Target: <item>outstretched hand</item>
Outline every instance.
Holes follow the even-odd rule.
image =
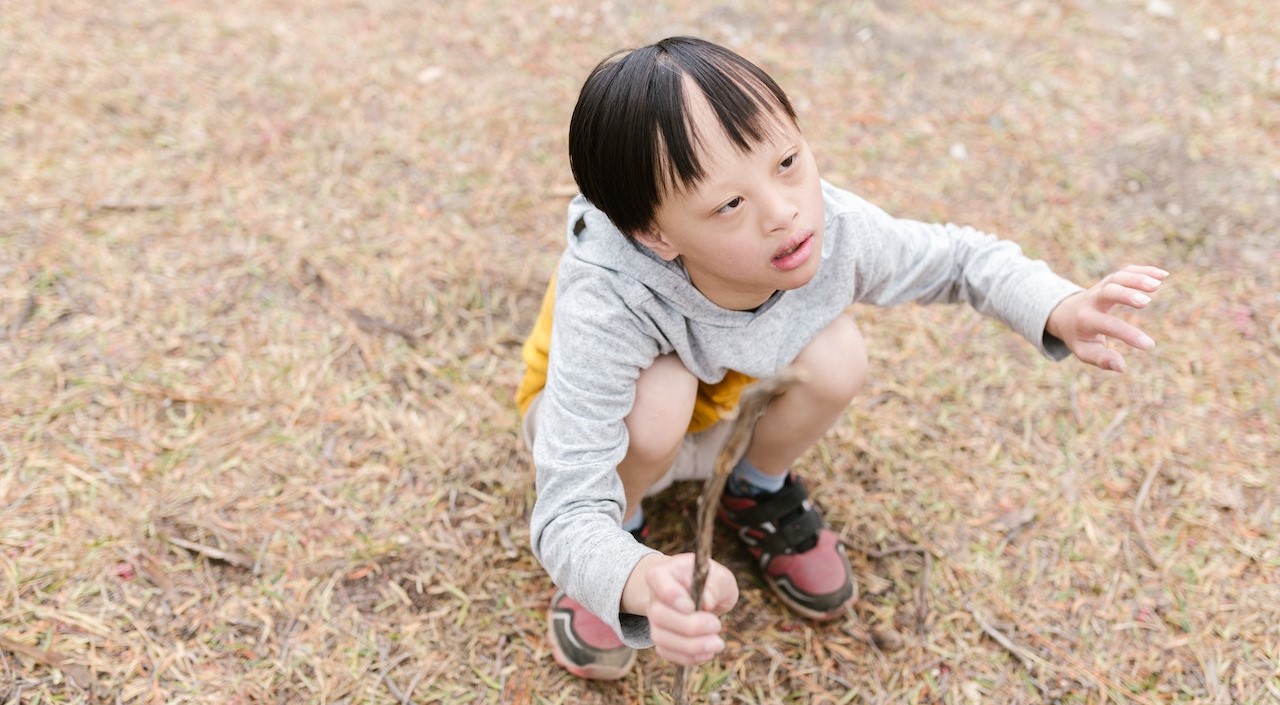
[[[1143,310],[1151,301],[1150,294],[1156,292],[1169,273],[1159,268],[1150,266],[1130,265],[1105,277],[1091,287],[1066,298],[1051,312],[1045,330],[1063,341],[1077,358],[1102,369],[1123,373],[1126,368],[1124,358],[1119,350],[1108,347],[1108,339],[1113,338],[1121,341],[1136,349],[1147,351],[1154,347],[1155,341],[1143,331],[1112,314],[1112,309],[1120,305]]]

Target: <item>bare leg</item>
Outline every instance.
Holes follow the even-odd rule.
[[[765,474],[781,475],[834,424],[865,380],[867,368],[866,345],[859,330],[850,316],[841,315],[825,328],[797,357],[792,366],[805,370],[807,381],[774,400],[758,423],[752,442],[747,451],[747,460]]]
[[[617,471],[623,483],[626,499],[624,522],[634,515],[648,489],[668,472],[677,458],[692,414],[698,382],[674,354],[658,357],[650,368],[641,372],[637,381],[635,402],[625,421],[629,436],[628,450]]]

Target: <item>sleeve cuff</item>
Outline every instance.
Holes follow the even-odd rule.
[[[1017,308],[1016,320],[1010,322],[1013,328],[1036,347],[1043,355],[1054,361],[1059,361],[1070,356],[1071,352],[1061,340],[1047,332],[1047,321],[1052,312],[1065,298],[1082,290],[1081,287],[1067,280],[1055,277],[1036,289],[1025,298]]]
[[[619,560],[597,562],[594,568],[599,569],[606,563],[609,567],[607,574],[596,575],[596,584],[606,588],[587,597],[600,599],[595,604],[583,603],[615,631],[626,645],[633,648],[647,648],[652,646],[648,617],[620,612],[622,593],[627,581],[635,567],[644,556],[658,552],[634,541],[628,534],[620,532],[628,540],[619,542],[611,547],[619,556]]]
[[[647,617],[640,615],[621,613],[618,615],[620,628],[619,635],[625,645],[634,648],[647,648],[653,646],[650,634],[650,625]]]

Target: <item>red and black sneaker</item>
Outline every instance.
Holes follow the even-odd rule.
[[[636,650],[625,645],[609,626],[574,600],[558,589],[552,599],[548,614],[548,638],[555,661],[573,675],[590,680],[619,680],[630,671],[636,660]]]
[[[718,518],[735,531],[758,562],[767,582],[784,603],[803,616],[816,620],[829,620],[838,616],[855,598],[855,582],[847,556],[835,533],[829,528],[809,498],[801,480],[789,476],[783,488],[777,492],[751,497],[741,497],[724,493],[718,511]]]
[[[609,626],[579,603],[558,589],[549,606],[547,634],[555,661],[573,675],[590,680],[617,680],[623,678],[632,668],[636,660],[636,650],[625,645]],[[638,542],[645,543],[650,533],[649,525],[645,523],[638,529],[630,532]]]

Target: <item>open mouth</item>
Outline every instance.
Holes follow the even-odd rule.
[[[792,243],[776,253],[772,259],[772,264],[779,269],[786,271],[798,267],[808,260],[812,248],[813,232],[804,235],[804,237]]]
[[[781,252],[774,257],[775,260],[784,258],[792,254],[806,242],[808,238],[796,243]]]

